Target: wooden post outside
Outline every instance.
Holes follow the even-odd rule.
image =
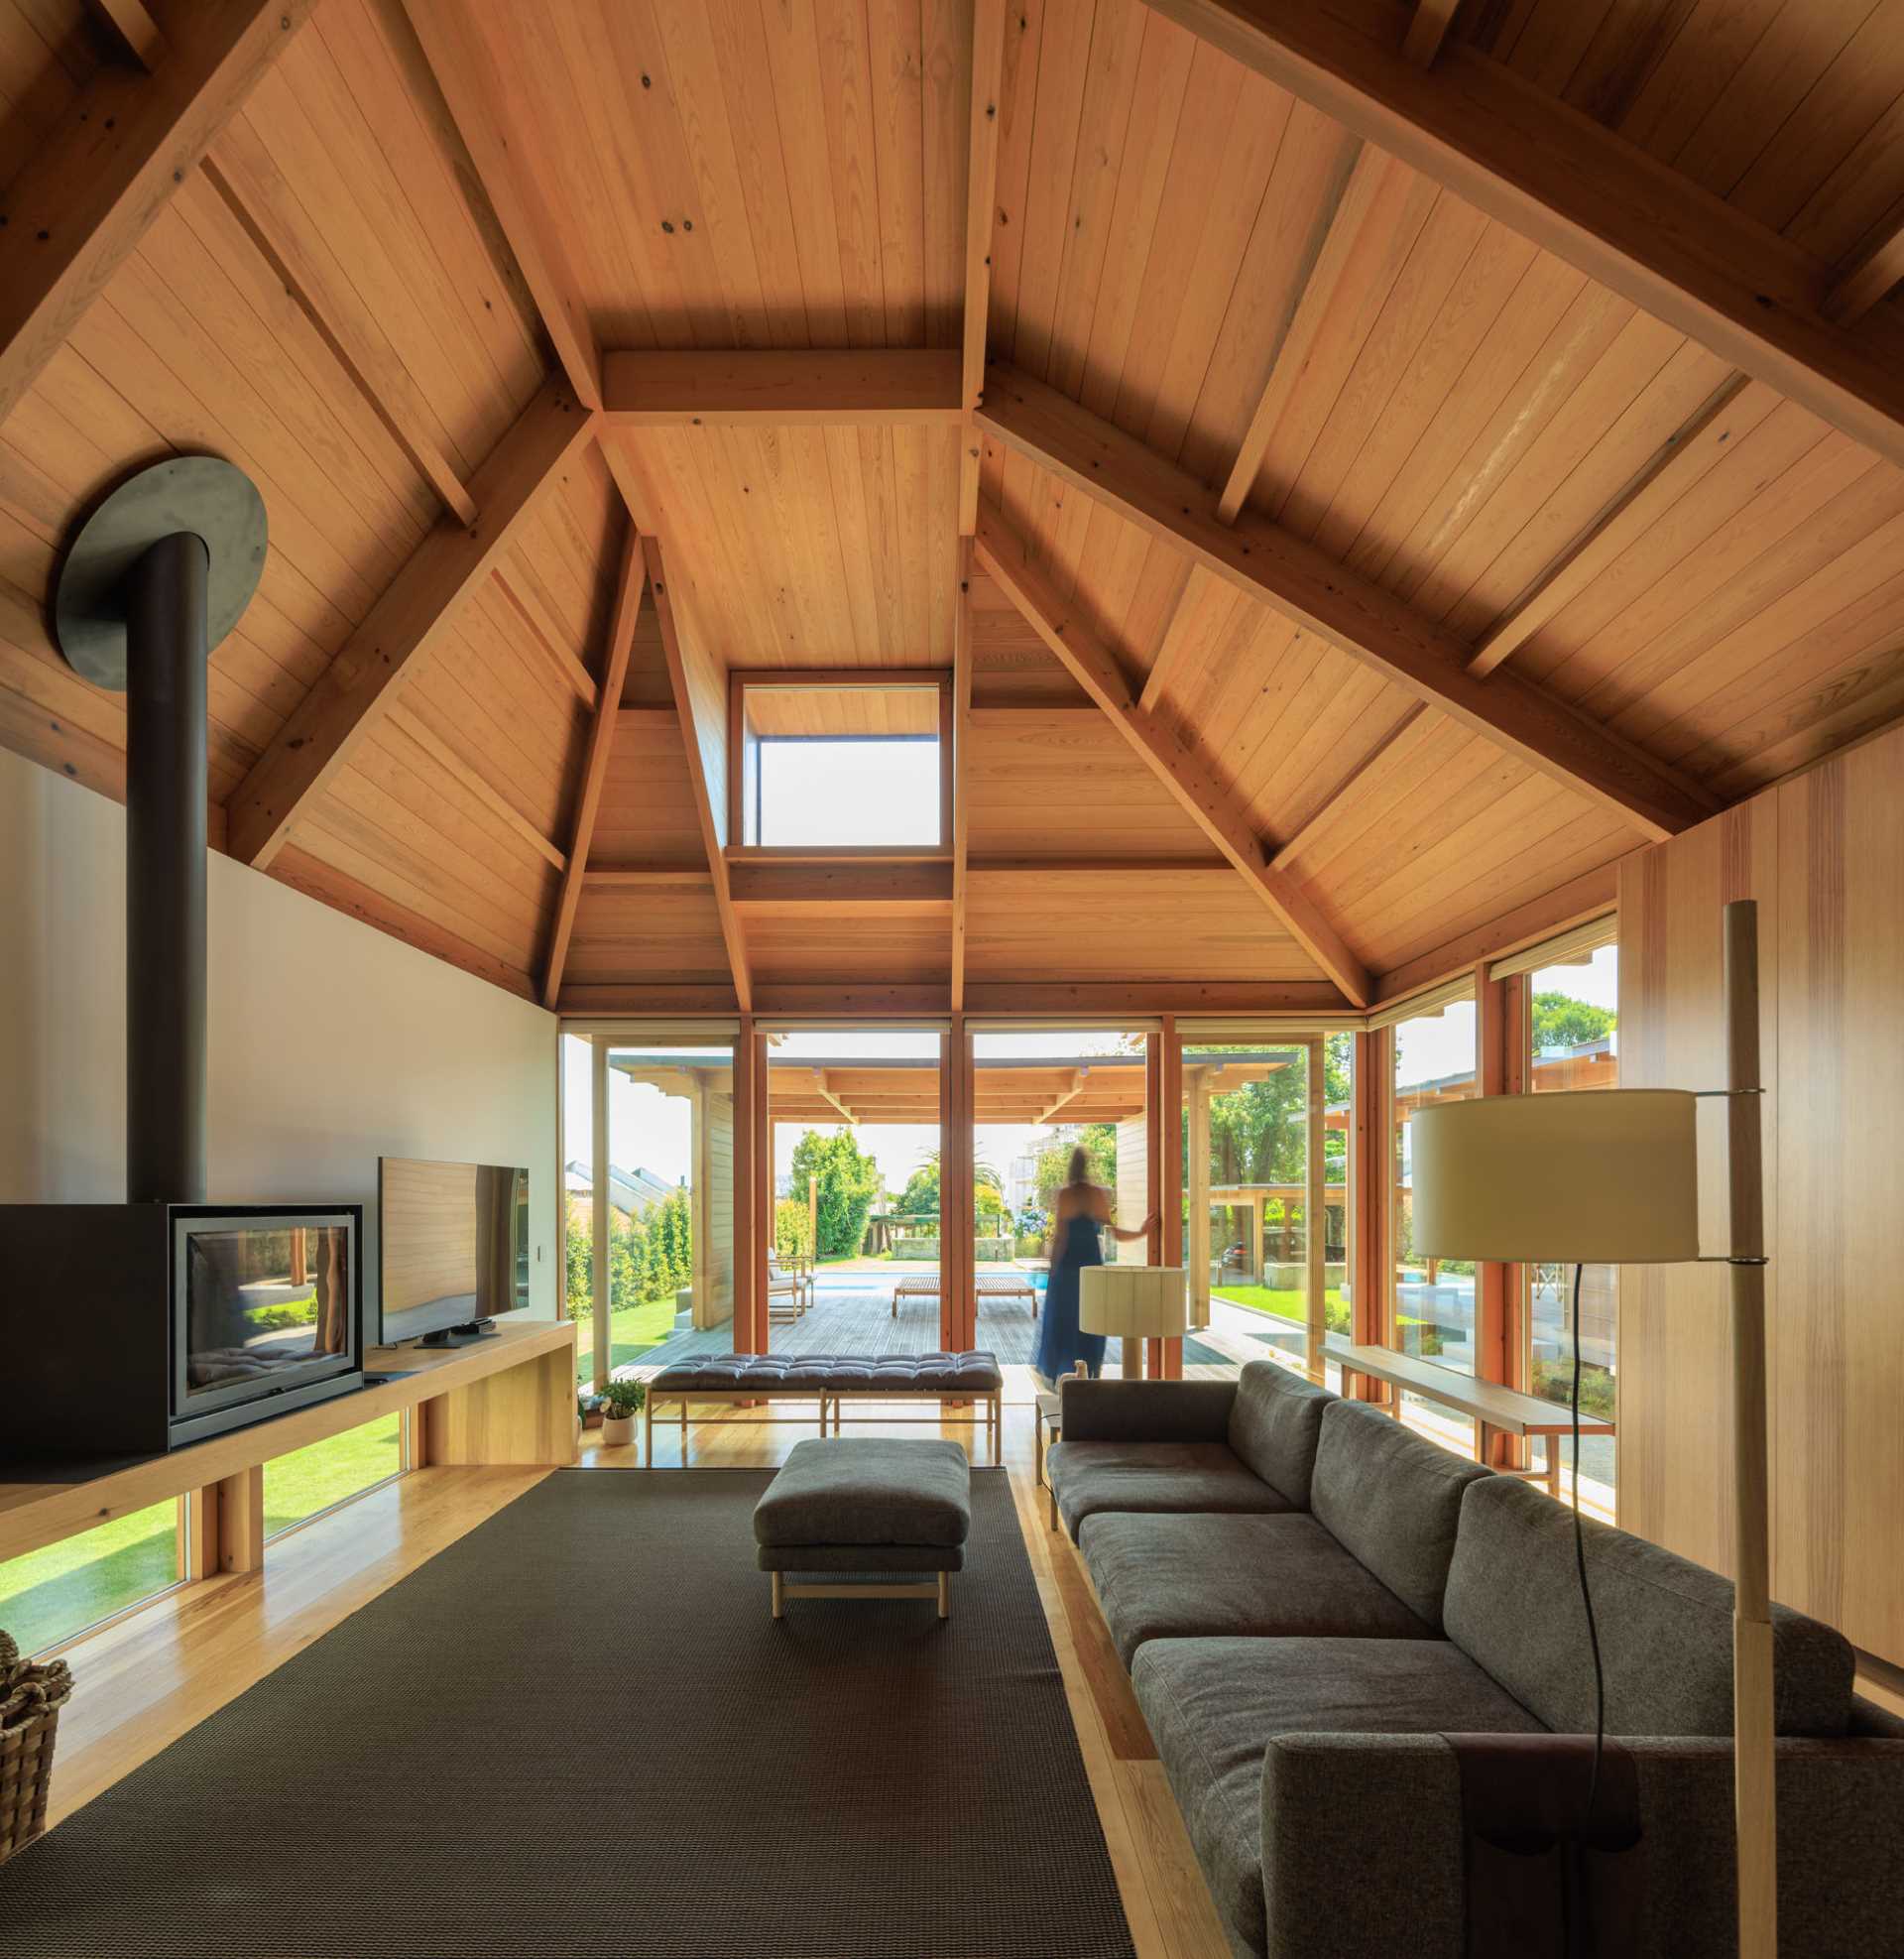
[[[1389,1212],[1392,1204],[1391,1160],[1387,1126],[1392,1070],[1392,1037],[1388,1029],[1356,1035],[1350,1141],[1354,1199],[1352,1222],[1355,1249],[1352,1293],[1352,1334],[1356,1343],[1380,1344],[1385,1342],[1390,1276],[1387,1261]],[[1365,1401],[1379,1401],[1381,1390],[1365,1375],[1344,1379],[1344,1393]]]
[[[752,1015],[743,1015],[735,1044],[733,1166],[733,1244],[734,1276],[733,1348],[736,1353],[766,1352],[762,1276],[766,1252],[756,1244],[757,1196],[757,1166],[763,1143],[756,1124],[762,1105],[758,1078],[764,1071]]]
[[[1518,1317],[1512,1296],[1518,1283],[1518,1268],[1498,1261],[1479,1261],[1476,1282],[1476,1370],[1478,1379],[1513,1386],[1517,1370],[1511,1345]],[[1512,1078],[1523,1072],[1512,1067],[1515,981],[1490,981],[1486,959],[1474,971],[1477,1008],[1477,1087],[1483,1097],[1516,1092]],[[1477,1421],[1475,1425],[1477,1461],[1499,1468],[1527,1466],[1526,1442]]]
[[[949,1031],[941,1037],[940,1114],[941,1118],[940,1269],[941,1339],[950,1351],[959,1351],[977,1345],[974,1149],[973,1121],[973,1044],[963,1014],[953,1014]]]
[[[1325,1113],[1325,1041],[1317,1035],[1306,1041],[1308,1075],[1306,1100],[1307,1146],[1305,1208],[1305,1238],[1307,1292],[1306,1365],[1311,1380],[1320,1385],[1325,1379],[1326,1333],[1326,1166],[1323,1143]]]
[[[1773,1653],[1769,1592],[1770,1536],[1768,1452],[1758,959],[1756,904],[1745,899],[1726,904],[1724,921],[1730,1220],[1729,1265],[1733,1360],[1734,1548],[1734,1750],[1739,1959],[1769,1959],[1777,1952],[1777,1912]]]
[[[591,1103],[592,1129],[591,1211],[592,1233],[591,1287],[593,1307],[593,1384],[598,1393],[605,1387],[612,1370],[610,1265],[610,1236],[611,1200],[610,1183],[609,1043],[607,1036],[597,1034],[591,1040]]]
[[[1161,1263],[1167,1266],[1185,1265],[1185,1173],[1183,1125],[1184,1077],[1181,1046],[1174,1016],[1164,1016],[1160,1039],[1161,1048],[1160,1089],[1158,1115],[1161,1143],[1160,1162]],[[1159,1373],[1162,1379],[1183,1378],[1183,1339],[1173,1338],[1164,1341]],[[1201,1214],[1207,1238],[1208,1209],[1207,1197],[1199,1210],[1196,1181],[1198,1161],[1207,1177],[1208,1152],[1206,1147],[1200,1160],[1192,1158],[1189,1217],[1192,1227]],[[1207,1277],[1207,1257],[1203,1268]]]
[[[290,1230],[289,1265],[289,1277],[291,1285],[301,1286],[306,1282],[307,1273],[305,1228],[296,1226]]]
[[[815,1273],[818,1263],[817,1218],[817,1174],[810,1171],[808,1193],[809,1233],[809,1254]]]
[[[1153,1033],[1145,1036],[1145,1214],[1156,1218],[1146,1235],[1144,1253],[1146,1264],[1161,1265],[1162,1224],[1161,1213],[1162,1160],[1160,1132],[1163,1064],[1161,1036]],[[1158,1338],[1147,1343],[1146,1370],[1151,1378],[1165,1378],[1167,1341]]]

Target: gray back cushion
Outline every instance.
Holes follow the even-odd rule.
[[[1333,1400],[1323,1413],[1310,1505],[1316,1519],[1366,1567],[1424,1621],[1440,1630],[1443,1597],[1456,1540],[1463,1491],[1488,1472],[1413,1434],[1388,1415],[1363,1404]]]
[[[1265,1360],[1248,1363],[1241,1372],[1229,1419],[1228,1442],[1234,1453],[1255,1474],[1299,1508],[1308,1508],[1323,1411],[1337,1398],[1276,1362]]]
[[[1556,1731],[1583,1732],[1594,1726],[1594,1682],[1569,1510],[1513,1478],[1491,1477],[1467,1491],[1444,1612],[1446,1633],[1502,1686]],[[1725,1736],[1732,1727],[1731,1582],[1646,1540],[1587,1519],[1587,1560],[1606,1680],[1607,1732],[1622,1735]],[[1775,1721],[1781,1735],[1837,1736],[1844,1733],[1851,1709],[1853,1651],[1834,1629],[1781,1607],[1774,1607]]]

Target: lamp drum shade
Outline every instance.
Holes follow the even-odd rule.
[[[1184,1268],[1120,1265],[1085,1267],[1080,1274],[1080,1330],[1128,1339],[1179,1337],[1187,1330],[1187,1291]]]
[[[1495,1096],[1420,1109],[1410,1121],[1413,1249],[1417,1256],[1553,1263],[1639,1264],[1687,1262],[1700,1256],[1695,1095],[1681,1090],[1632,1089]]]

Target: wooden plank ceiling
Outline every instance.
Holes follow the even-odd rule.
[[[60,551],[93,501],[134,467],[177,451],[229,455],[265,493],[273,547],[258,598],[211,663],[213,837],[274,875],[499,984],[572,1008],[1324,1006],[1390,993],[1485,943],[1605,903],[1617,860],[1904,712],[1904,0],[1466,0],[1455,9],[1349,0],[1301,17],[1238,0],[819,0],[812,7],[573,0],[531,11],[449,0],[0,2],[0,741],[104,794],[124,795],[124,706],[66,670],[46,623]],[[939,850],[813,879],[751,861],[726,834],[727,682],[734,670],[957,669],[957,831]],[[1524,124],[1646,203],[1641,232],[1513,142]],[[1728,314],[1726,279],[1773,295],[1757,322]],[[1452,135],[1454,91],[1488,109],[1472,143]],[[789,732],[830,727],[779,695]]]

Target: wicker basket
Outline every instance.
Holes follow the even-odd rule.
[[[0,1630],[0,1865],[45,1829],[60,1710],[71,1693],[71,1676],[61,1659],[40,1666],[21,1660],[15,1642]]]

